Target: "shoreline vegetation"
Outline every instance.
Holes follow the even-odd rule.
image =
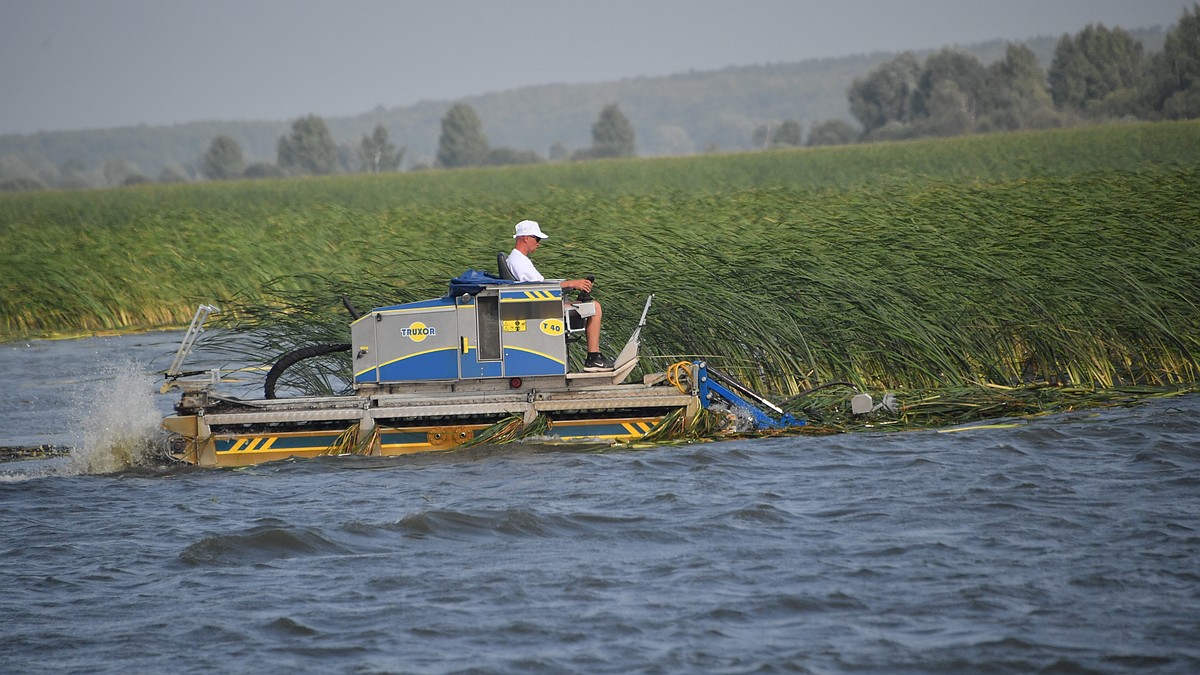
[[[863,389],[902,392],[906,415],[936,423],[1075,407],[1074,390],[1082,406],[1197,389],[1200,366],[1200,122],[1162,122],[753,153],[396,174],[178,185],[147,185],[100,191],[0,195],[0,341],[185,326],[200,302],[220,305],[219,327],[260,331],[264,362],[304,343],[344,340],[348,319],[340,295],[361,309],[440,296],[448,280],[469,267],[493,272],[496,251],[508,250],[513,222],[531,217],[555,234],[555,245],[540,252],[539,267],[561,276],[593,273],[606,310],[606,343],[611,350],[627,337],[648,294],[657,295],[643,335],[646,368],[660,369],[681,358],[699,357],[806,412],[828,392],[800,395],[826,382],[847,381]]]

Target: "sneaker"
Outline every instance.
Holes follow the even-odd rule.
[[[601,353],[594,356],[588,356],[584,364],[584,371],[589,372],[610,371],[614,369],[614,363]]]

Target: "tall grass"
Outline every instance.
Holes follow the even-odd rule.
[[[854,193],[775,188],[716,195],[646,195],[610,199],[579,193],[541,202],[536,212],[554,236],[537,254],[543,271],[564,274],[595,273],[606,310],[606,337],[614,350],[628,333],[647,293],[658,295],[645,334],[648,358],[662,364],[682,358],[705,358],[758,388],[790,395],[828,381],[848,379],[863,387],[919,388],[1039,382],[1108,387],[1123,383],[1174,384],[1200,380],[1200,256],[1200,201],[1191,194],[1200,172],[1191,167],[973,185],[903,179]],[[451,242],[452,254],[430,255],[419,237],[392,243],[389,251],[362,257],[361,270],[287,278],[311,290],[272,286],[268,299],[237,304],[240,328],[274,328],[267,356],[313,341],[344,341],[347,317],[337,298],[346,293],[360,308],[441,295],[447,279],[468,266],[489,268],[517,213],[503,217],[460,210],[452,212],[454,225],[432,243]]]
[[[536,260],[548,276],[597,275],[597,293],[605,305],[606,347],[619,349],[649,292],[658,295],[645,333],[647,367],[685,357],[706,358],[755,387],[791,396],[824,382],[847,379],[863,386],[924,388],[1050,382],[1103,387],[1124,383],[1164,384],[1200,381],[1199,254],[1200,123],[1179,123],[1047,132],[802,151],[308,180],[150,187],[0,198],[0,336],[184,324],[199,301],[225,303],[229,325],[261,332],[265,357],[310,341],[345,341],[347,316],[337,296],[345,294],[361,308],[441,295],[447,280],[467,267],[492,269],[495,252],[510,247],[513,222],[535,218],[553,235]]]

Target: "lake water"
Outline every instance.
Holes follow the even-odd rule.
[[[167,367],[178,333],[0,345],[0,445],[69,445],[71,456],[0,464],[0,669],[6,672],[290,672],[403,673],[484,672],[687,673],[1200,672],[1200,396],[1025,420],[986,429],[782,438],[591,452],[521,444],[415,457],[287,461],[232,471],[129,464],[128,453],[170,407],[150,372]]]

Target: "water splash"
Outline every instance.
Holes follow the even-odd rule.
[[[154,379],[145,372],[144,368],[129,358],[101,365],[90,386],[83,389],[76,401],[76,409],[81,413],[79,422],[81,441],[70,453],[70,461],[63,470],[63,474],[87,474],[112,473],[150,463],[157,450],[162,413],[156,408],[154,396]]]

